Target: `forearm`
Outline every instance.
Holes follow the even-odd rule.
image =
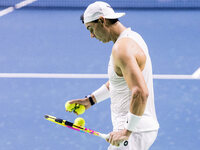
[[[148,96],[149,95],[144,93],[146,92],[140,92],[142,91],[136,88],[134,89],[136,90],[132,90],[132,98],[130,104],[130,110],[127,115],[127,122],[125,124],[125,128],[127,132],[127,133],[131,134],[130,133],[135,130],[135,128],[140,120],[141,120],[143,114],[145,109]]]
[[[98,89],[91,94],[91,96],[94,102],[97,103],[98,103],[108,98],[109,98],[109,81],[108,81],[104,84]]]
[[[140,116],[142,116],[144,112],[145,109],[148,96],[147,94],[144,94],[144,92],[137,91],[133,91],[132,94],[130,105],[130,112],[135,115]]]

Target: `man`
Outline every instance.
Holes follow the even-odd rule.
[[[111,114],[113,126],[113,132],[110,133],[110,137],[106,140],[110,143],[108,150],[148,150],[155,140],[156,139],[159,126],[156,116],[154,102],[152,71],[152,67],[146,44],[140,35],[129,28],[127,28],[119,22],[118,18],[122,17],[126,13],[115,13],[109,4],[99,1],[89,5],[82,16],[82,20],[86,27],[90,32],[91,38],[95,38],[105,43],[112,41],[114,43],[108,67],[108,73],[109,79],[107,83],[103,85],[86,98],[83,99],[71,100],[70,103],[76,103],[84,105],[87,110],[91,106],[104,100],[110,97],[111,99]],[[128,146],[123,146],[117,147],[121,142],[127,140],[128,140]]]

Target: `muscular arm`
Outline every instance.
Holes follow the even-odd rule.
[[[146,56],[145,55],[139,46],[132,40],[127,38],[124,38],[119,41],[115,45],[112,52],[114,61],[115,69],[117,74],[124,77],[132,93],[130,107],[130,112],[138,116],[142,116],[144,112],[148,95],[148,90],[142,74],[142,70],[143,68],[139,66],[144,66],[146,60]]]
[[[138,116],[142,116],[144,112],[146,105],[148,94],[148,90],[145,81],[143,77],[142,71],[144,68],[146,60],[146,56],[145,55],[138,45],[132,40],[128,38],[121,38],[114,46],[112,52],[114,68],[117,75],[122,76],[123,76],[126,81],[128,86],[132,93],[130,105],[130,113],[134,114],[137,118],[138,120]],[[113,145],[117,145],[121,142],[128,139],[132,131],[130,128],[124,128],[126,129],[116,132],[111,132],[108,141],[110,143]]]

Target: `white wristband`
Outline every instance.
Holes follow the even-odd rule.
[[[128,112],[127,117],[127,122],[125,124],[125,128],[130,131],[134,131],[135,128],[139,121],[141,120],[142,116],[138,116],[133,114],[130,112]]]
[[[105,84],[103,85],[98,89],[92,93],[94,96],[97,102],[98,103],[110,97],[110,94],[108,89]]]

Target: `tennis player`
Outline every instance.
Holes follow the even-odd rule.
[[[110,5],[104,2],[99,1],[89,5],[82,16],[82,21],[89,31],[92,38],[96,38],[104,43],[111,41],[114,43],[110,57],[108,68],[108,74],[109,78],[108,82],[103,85],[86,98],[74,100],[71,100],[70,103],[77,103],[85,105],[86,109],[93,105],[109,98],[111,98],[111,115],[113,127],[113,132],[111,132],[108,141],[110,145],[107,150],[148,150],[155,140],[157,136],[159,125],[157,120],[154,102],[154,97],[152,73],[152,66],[150,57],[148,52],[148,48],[145,42],[141,36],[130,28],[125,27],[118,19],[126,14],[124,13],[117,13],[112,9]],[[128,140],[128,146],[122,146],[118,147],[120,142],[125,140]]]

